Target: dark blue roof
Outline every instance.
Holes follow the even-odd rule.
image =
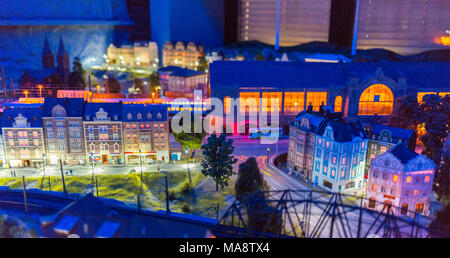
[[[122,112],[122,122],[131,122],[152,121],[167,121],[167,105],[159,104],[155,105],[141,104],[124,104]],[[141,113],[143,119],[137,119],[137,114]],[[161,113],[161,117],[159,120],[157,113]],[[128,119],[128,114],[131,114],[131,119]],[[150,112],[151,117],[146,116]]]
[[[368,138],[363,127],[359,120],[355,121],[346,121],[339,119],[333,119],[327,118],[320,126],[317,131],[316,134],[323,136],[325,132],[327,126],[332,126],[335,141],[340,142],[351,142],[354,138],[359,137],[363,139]]]
[[[67,115],[67,117],[83,117],[84,105],[84,99],[82,98],[45,98],[43,110],[43,117],[51,117],[52,115],[52,110],[54,106],[59,105],[63,106],[65,108]]]
[[[450,73],[450,63],[440,63],[396,62],[334,63],[288,62],[264,61],[214,61],[210,66],[211,88],[219,87],[225,85],[251,86],[260,87],[295,88],[327,88],[332,85],[335,87],[345,87],[350,77],[356,76],[363,80],[368,77],[374,75],[377,69],[381,68],[385,76],[389,77],[395,80],[401,77],[405,77],[409,86],[420,88],[438,87],[442,89],[450,89],[450,77],[442,75]]]
[[[10,108],[4,109],[4,111],[1,125],[3,128],[6,127],[12,127],[15,122],[15,118],[20,114],[26,118],[27,118],[27,122],[30,123],[30,127],[42,127],[42,109],[40,108],[19,108],[15,107],[17,108]]]
[[[406,164],[411,160],[418,156],[419,154],[406,147],[404,144],[397,144],[390,149],[387,151],[391,153],[396,157],[403,163],[401,164]]]
[[[121,121],[122,113],[122,108],[123,104],[120,102],[118,103],[87,103],[85,106],[85,113],[83,119],[83,120],[92,121],[96,116],[96,112],[97,112],[102,108],[108,115],[111,121]],[[89,119],[87,119],[87,116],[89,116]],[[117,120],[114,118],[117,117]]]
[[[371,135],[369,137],[373,135],[378,136],[376,137],[380,136],[381,131],[383,130],[387,130],[391,132],[391,137],[397,139],[401,139],[403,143],[408,143],[414,132],[414,130],[405,129],[401,128],[394,127],[378,124],[374,124],[371,129],[370,132]]]
[[[159,68],[157,72],[159,73],[163,72],[170,73],[170,75],[182,77],[189,77],[201,75],[205,74],[204,72],[200,71],[191,70],[186,68],[183,68],[175,66],[165,66],[167,67]]]

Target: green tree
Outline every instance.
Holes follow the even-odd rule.
[[[202,166],[203,167],[202,172],[204,175],[212,177],[216,184],[216,191],[220,190],[219,189],[219,185],[223,187],[224,186],[228,185],[228,181],[230,177],[234,174],[233,169],[233,165],[238,160],[233,158],[232,154],[234,150],[231,139],[226,140],[226,134],[221,134],[218,138],[216,134],[212,134],[207,140],[207,143],[201,146],[203,155]]]
[[[159,75],[157,72],[153,72],[150,76],[149,80],[150,86],[149,84],[148,92],[157,92],[156,89],[156,87],[160,86]]]
[[[182,146],[183,151],[186,147],[191,154],[194,150],[199,149],[202,147],[202,141],[206,134],[202,129],[202,133],[194,133],[194,123],[191,123],[192,126],[190,132],[183,132],[177,133],[173,132],[174,137],[176,141],[182,145]]]
[[[80,61],[79,57],[75,57],[73,62],[73,66],[72,71],[69,75],[68,79],[68,83],[69,85],[72,89],[81,90],[85,89],[86,84],[85,81],[85,72]]]
[[[198,64],[197,68],[199,71],[206,72],[207,69],[208,71],[208,63],[204,55],[203,55],[198,58]]]
[[[109,92],[112,93],[120,93],[122,88],[121,85],[118,80],[111,75],[110,76],[109,75],[105,84],[105,87],[107,87]]]
[[[254,59],[254,60],[259,61],[264,61],[267,59],[260,53],[256,55]]]
[[[254,157],[250,157],[244,162],[239,165],[239,169],[238,176],[235,186],[236,198],[240,200],[249,194],[255,193],[259,191],[264,191],[269,190],[269,187],[263,176],[260,172],[256,159]]]
[[[450,203],[447,203],[447,204],[443,209],[438,212],[436,217],[435,218],[430,224],[428,228],[430,236],[433,238],[449,238],[450,236]]]
[[[395,127],[407,129],[412,129],[416,130],[417,124],[417,119],[416,115],[418,112],[418,106],[417,97],[411,94],[407,94],[402,96],[397,99],[395,104],[393,108],[393,112],[389,118],[389,125]]]
[[[445,178],[445,172],[442,168],[443,158],[443,144],[448,135],[450,116],[450,95],[443,98],[435,94],[428,94],[423,97],[423,101],[419,106],[417,118],[418,118],[418,123],[422,124],[423,123],[425,127],[426,133],[420,138],[425,147],[423,154],[433,160],[436,165],[436,170],[434,184],[434,189],[438,194],[438,199],[446,198],[445,193],[448,193],[450,186],[448,182]]]

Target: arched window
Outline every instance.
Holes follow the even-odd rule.
[[[159,111],[157,114],[157,119],[162,119],[162,115]]]
[[[363,91],[361,95],[359,100],[359,104],[358,115],[372,115],[376,114],[381,115],[390,115],[393,109],[394,97],[392,91],[386,85],[380,84],[374,84]]]
[[[417,203],[416,206],[416,210],[414,210],[418,213],[423,213],[424,205],[423,203]]]
[[[66,115],[66,111],[64,107],[60,105],[57,105],[53,107],[51,113],[52,113],[52,117],[65,117]]]
[[[408,204],[407,203],[403,203],[401,209],[401,214],[407,214],[408,208]]]
[[[142,114],[140,113],[137,114],[137,119],[140,120],[142,119]]]
[[[149,111],[147,114],[147,119],[150,120],[152,119],[152,115]]]
[[[130,113],[127,114],[127,119],[130,120],[132,120],[132,114]]]
[[[335,98],[334,111],[337,112],[341,112],[342,110],[342,96],[338,96]]]

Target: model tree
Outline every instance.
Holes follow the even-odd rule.
[[[434,238],[449,238],[450,236],[450,203],[447,203],[447,204],[443,209],[438,212],[436,217],[430,224],[428,228],[431,237]]]
[[[142,94],[145,93],[145,88],[143,84],[143,81],[141,79],[137,78],[135,78],[134,81],[134,85],[133,87],[135,91],[137,91]]]
[[[235,186],[236,198],[239,200],[243,198],[249,194],[255,193],[259,191],[265,191],[269,189],[268,185],[263,176],[260,172],[256,159],[254,157],[250,157],[244,162],[239,165],[239,169],[238,176]]]
[[[75,57],[73,63],[73,68],[71,73],[69,74],[68,79],[68,83],[71,89],[81,90],[85,89],[85,71],[84,71],[81,63],[79,57]]]
[[[187,148],[189,152],[189,153],[193,153],[194,150],[199,149],[202,147],[202,141],[206,134],[202,129],[202,133],[194,133],[194,123],[191,123],[191,130],[188,132],[182,132],[178,133],[172,132],[176,141],[181,144],[183,150]],[[190,118],[193,119],[193,117]]]
[[[206,72],[208,69],[208,64],[206,59],[204,55],[203,55],[198,58],[198,64],[197,68],[199,71]]]
[[[153,72],[150,76],[149,83],[150,81],[150,85],[148,89],[148,92],[157,92],[157,91],[156,87],[160,86],[159,75],[157,72]]]
[[[417,124],[417,119],[416,115],[418,111],[418,106],[417,97],[411,94],[407,94],[402,96],[397,99],[393,109],[393,113],[391,115],[389,119],[389,125],[395,127],[407,129],[412,129],[416,130]]]
[[[438,198],[445,198],[445,193],[449,191],[450,186],[447,179],[445,179],[449,172],[443,171],[442,167],[443,163],[443,144],[448,135],[450,116],[450,96],[442,97],[435,94],[431,94],[423,96],[423,101],[419,106],[417,118],[419,124],[424,124],[426,133],[420,138],[426,149],[421,153],[433,160],[436,165],[436,169],[434,189],[438,194]]]
[[[256,55],[254,59],[254,60],[259,61],[264,61],[267,59],[260,53]]]
[[[203,168],[202,173],[207,176],[212,177],[216,184],[216,191],[220,190],[219,189],[219,185],[222,187],[228,185],[228,180],[233,174],[233,164],[237,162],[237,159],[234,159],[232,154],[234,150],[231,139],[226,140],[226,134],[221,134],[218,138],[216,134],[212,134],[207,140],[207,143],[202,145],[202,149],[203,159],[201,164]]]
[[[121,85],[117,79],[111,75],[110,76],[109,75],[105,84],[105,88],[106,86],[108,88],[108,92],[113,93],[120,93],[121,91]]]

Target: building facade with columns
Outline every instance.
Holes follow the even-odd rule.
[[[190,42],[185,46],[184,42],[177,41],[174,46],[171,41],[167,41],[164,45],[162,51],[162,57],[163,55],[162,62],[163,66],[178,66],[183,68],[187,68],[192,70],[196,70],[198,65],[198,60],[201,55],[203,55],[203,48],[200,44],[198,47],[195,43]]]
[[[412,216],[416,213],[428,215],[430,210],[430,198],[433,193],[432,188],[435,168],[435,164],[429,159],[423,155],[419,155],[402,144],[397,144],[384,153],[371,160],[371,164],[366,192],[367,198],[365,204],[368,208],[386,212],[389,205],[394,215],[405,215]]]
[[[63,164],[82,165],[86,163],[85,160],[86,154],[85,154],[83,125],[84,99],[80,98],[45,98],[43,109],[43,129],[45,144],[45,156],[46,164],[50,164],[52,165],[59,164],[59,159],[61,159]]]

